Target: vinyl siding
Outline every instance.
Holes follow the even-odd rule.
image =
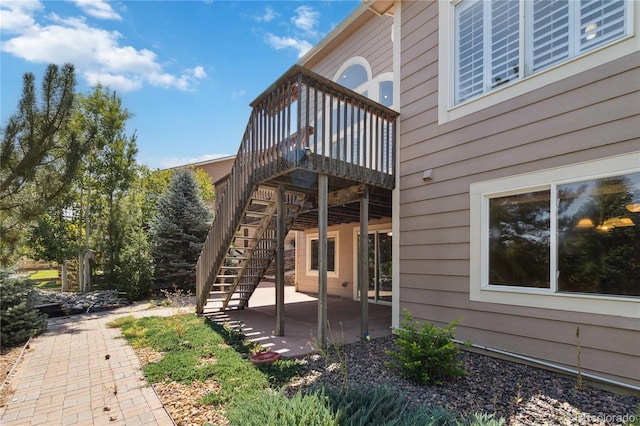
[[[391,38],[391,30],[394,18],[387,16],[379,17],[367,9],[359,20],[359,27],[347,38],[343,42],[323,50],[324,56],[317,55],[310,64],[303,64],[315,72],[328,78],[332,79],[344,63],[351,58],[359,56],[365,58],[371,67],[373,79],[380,74],[392,71],[392,54],[393,48]]]
[[[583,371],[640,386],[640,319],[470,301],[469,295],[469,246],[470,234],[469,185],[475,182],[576,163],[640,150],[640,56],[637,52],[533,91],[441,125],[438,124],[438,3],[421,1],[402,3],[400,165],[400,310],[406,308],[418,319],[443,324],[462,317],[457,333],[459,339],[575,368],[576,361],[576,327],[580,327]],[[433,168],[433,181],[423,182],[422,171]]]

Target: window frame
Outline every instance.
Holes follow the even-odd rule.
[[[312,265],[311,254],[311,247],[312,241],[315,241],[319,240],[319,234],[317,233],[306,234],[306,276],[318,276],[320,272],[316,269],[311,269]],[[339,231],[329,231],[326,238],[335,240],[334,261],[334,271],[327,271],[327,277],[339,277]]]
[[[626,0],[628,13],[626,36],[542,69],[528,75],[523,67],[526,54],[524,47],[526,34],[520,37],[521,78],[508,82],[455,105],[456,82],[455,71],[456,47],[455,36],[455,7],[461,0],[438,1],[439,12],[438,59],[438,123],[443,124],[465,116],[572,76],[640,50],[640,5],[636,5],[634,1]],[[521,12],[520,20],[524,21],[524,16]]]
[[[489,263],[488,254],[489,198],[539,190],[551,190],[551,206],[556,201],[555,188],[559,185],[640,172],[640,151],[626,154],[508,177],[473,183],[470,186],[470,300],[474,301],[581,312],[640,318],[640,300],[636,297],[580,293],[558,292],[556,275],[557,267],[557,209],[551,208],[551,229],[550,284],[549,288],[539,288],[493,285],[488,284]]]

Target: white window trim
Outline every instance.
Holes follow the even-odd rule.
[[[366,72],[367,76],[367,81],[360,86],[353,90],[360,93],[359,89],[364,86],[368,84],[372,78],[372,71],[371,67],[369,63],[365,58],[360,56],[356,56],[349,59],[343,63],[334,76],[333,81],[338,82],[343,73],[350,67],[354,65],[359,65],[363,66]]]
[[[628,1],[629,19],[629,35],[621,39],[540,71],[534,74],[504,85],[467,101],[454,106],[454,52],[455,46],[454,15],[454,6],[460,0],[438,1],[439,13],[438,80],[438,123],[443,124],[457,119],[564,79],[640,50],[640,5],[636,5],[634,1]]]
[[[315,233],[311,234],[306,234],[306,276],[318,276],[320,271],[311,269],[311,241],[319,239],[319,233]],[[327,234],[327,238],[335,238],[335,253],[334,251],[335,260],[334,258],[335,271],[327,271],[327,277],[339,277],[339,231],[329,231]]]
[[[589,313],[635,318],[640,318],[640,300],[621,296],[554,293],[552,289],[532,289],[520,287],[490,286],[486,283],[487,252],[485,242],[488,237],[484,231],[488,225],[488,196],[504,195],[538,189],[550,188],[554,185],[581,180],[595,179],[608,176],[640,172],[640,151],[551,169],[475,183],[470,186],[470,300],[482,302]],[[551,263],[551,270],[556,271],[555,264]],[[552,244],[556,244],[552,229]]]

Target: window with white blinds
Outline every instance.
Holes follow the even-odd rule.
[[[455,62],[454,66],[455,78],[454,103],[457,104],[529,75],[577,56],[623,37],[627,34],[628,1],[622,0],[463,0],[455,5]]]

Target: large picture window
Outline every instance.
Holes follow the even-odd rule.
[[[640,318],[640,156],[640,150],[615,156],[472,183],[470,187],[470,245],[469,296],[471,301],[528,307],[535,310],[545,309],[632,318]]]
[[[455,51],[454,56],[454,104],[458,104],[513,81],[518,80],[622,38],[628,34],[630,2],[623,0],[540,0],[512,1],[498,0],[489,1],[477,0],[463,0],[455,5],[454,16]]]
[[[510,288],[556,294],[565,293],[611,296],[640,297],[640,194],[640,171],[614,175],[555,182],[533,190],[524,189],[508,193],[488,194],[483,197],[486,211],[484,249],[488,255],[483,286],[488,288]]]

